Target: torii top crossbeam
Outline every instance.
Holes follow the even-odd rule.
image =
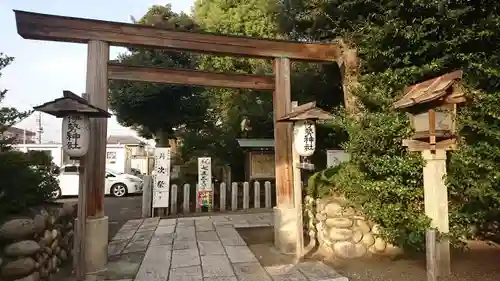
[[[247,37],[218,35],[207,33],[184,32],[165,29],[151,26],[89,19],[51,15],[45,14],[14,10],[16,19],[18,34],[25,39],[81,43],[87,43],[92,40],[104,41],[116,46],[142,46],[156,48],[166,48],[178,50],[224,55],[245,56],[263,58],[273,58],[286,57],[290,59],[313,61],[337,61],[341,52],[340,47],[336,44],[325,44],[298,42],[281,40],[259,39]]]

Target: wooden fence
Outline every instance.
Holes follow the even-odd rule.
[[[197,189],[196,185],[187,184],[181,185],[172,184],[170,188],[169,201],[169,208],[155,208],[153,215],[165,216],[170,215],[185,214],[211,211],[220,212],[255,209],[270,209],[276,204],[275,200],[276,196],[275,192],[275,188],[269,181],[261,182],[256,181],[251,183],[247,182],[238,183],[234,181],[230,186],[225,183],[213,184],[212,200],[212,204],[211,208],[202,208],[198,202]],[[149,207],[143,208],[143,216],[148,217],[151,215],[153,190],[152,192],[152,180],[145,180],[144,191],[145,200],[142,202]]]

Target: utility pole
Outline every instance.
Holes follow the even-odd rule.
[[[39,112],[36,119],[37,133],[37,143],[40,144],[41,144],[42,140],[43,127],[42,126],[42,119],[41,112]]]

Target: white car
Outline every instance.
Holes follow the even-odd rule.
[[[105,194],[110,194],[116,197],[122,197],[128,194],[137,193],[141,193],[143,186],[143,180],[136,176],[117,172],[106,168],[105,181]],[[58,198],[62,196],[74,196],[78,195],[79,187],[79,180],[78,165],[68,165],[61,167],[59,177],[58,175],[59,183],[59,189],[53,193],[54,198]]]

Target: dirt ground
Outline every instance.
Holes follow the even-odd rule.
[[[367,258],[355,260],[334,260],[330,257],[317,253],[306,256],[306,259],[318,259],[330,265],[341,274],[353,281],[421,281],[426,280],[425,259],[425,255],[415,255],[411,257],[401,257],[398,259],[393,259],[388,257],[374,256]],[[469,251],[465,252],[452,252],[452,275],[438,279],[441,281],[469,281],[473,280],[490,281],[496,281],[500,280],[500,245],[489,245],[484,242],[469,242]],[[273,242],[273,230],[271,226],[266,228],[238,229],[239,233],[249,246],[252,251],[264,266],[291,263],[293,262],[293,257],[278,253],[272,246]]]

